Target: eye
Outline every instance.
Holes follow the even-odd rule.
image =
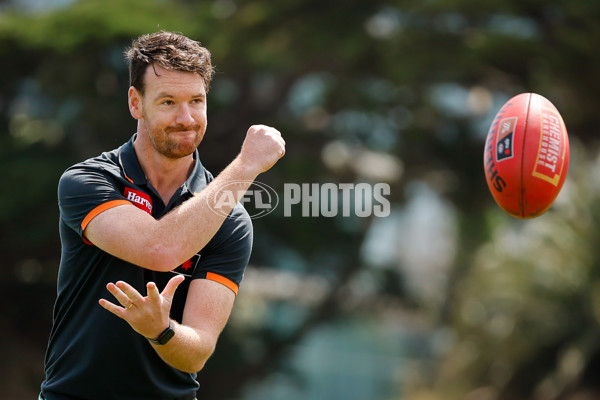
[[[160,103],[163,105],[168,105],[166,106],[172,105],[175,103],[171,100],[165,100]]]
[[[195,104],[202,104],[204,103],[204,99],[202,98],[196,98],[192,100],[192,103]]]

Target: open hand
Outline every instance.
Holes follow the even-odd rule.
[[[173,297],[177,288],[186,278],[182,275],[176,275],[168,281],[163,291],[159,292],[155,283],[151,282],[147,283],[147,296],[142,296],[137,290],[127,283],[122,281],[108,283],[106,287],[111,294],[116,298],[120,306],[105,299],[100,299],[99,304],[104,308],[127,322],[138,333],[148,338],[157,338],[169,325],[170,319],[169,315]]]

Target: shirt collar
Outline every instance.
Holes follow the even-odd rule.
[[[125,178],[130,182],[136,185],[148,185],[148,181],[141,167],[135,151],[134,144],[137,134],[136,132],[128,142],[122,145],[119,150],[119,161]],[[207,185],[206,171],[199,158],[198,150],[196,149],[194,153],[194,158],[196,162],[192,171],[183,186],[183,192],[187,191],[192,194],[199,192]]]

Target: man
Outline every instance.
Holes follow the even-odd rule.
[[[229,316],[251,251],[252,229],[248,215],[240,205],[214,211],[220,189],[227,183],[236,182],[236,188],[227,185],[237,202],[257,175],[271,168],[285,152],[285,143],[277,130],[264,126],[250,126],[238,156],[215,178],[201,165],[196,148],[201,142],[207,126],[207,94],[213,73],[209,52],[198,43],[182,35],[168,32],[159,32],[137,38],[126,53],[130,66],[129,111],[137,121],[137,133],[122,147],[71,167],[61,177],[58,189],[62,251],[58,277],[58,291],[45,365],[46,376],[39,398],[51,400],[82,399],[194,399],[198,386],[195,377],[214,350],[217,339]]]

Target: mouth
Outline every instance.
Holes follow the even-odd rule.
[[[189,130],[173,130],[167,133],[170,135],[174,137],[187,138],[194,138],[198,135],[198,131],[191,129],[187,129]]]
[[[196,125],[192,126],[190,126],[184,127],[180,126],[176,127],[167,128],[167,133],[180,134],[184,135],[191,134],[195,134],[199,131],[200,127]]]

